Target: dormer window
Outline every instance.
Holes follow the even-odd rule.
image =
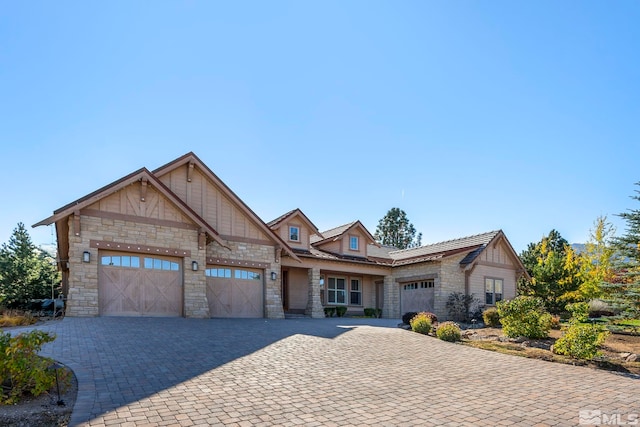
[[[359,240],[357,236],[350,236],[349,241],[349,249],[355,251],[359,250]]]
[[[290,226],[289,229],[289,240],[291,241],[300,242],[300,228],[296,226]]]

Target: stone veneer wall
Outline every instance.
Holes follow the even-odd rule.
[[[434,281],[434,313],[441,319],[445,320],[449,317],[446,305],[447,300],[450,294],[454,292],[465,292],[465,275],[464,271],[459,264],[466,254],[449,257],[439,261],[435,261],[398,267],[394,268],[394,278],[398,287],[400,286],[397,282],[402,282],[404,278],[423,276],[431,274],[438,274]],[[399,308],[401,303],[398,303]]]
[[[184,284],[184,292],[183,299],[184,315],[188,317],[209,317],[209,312],[206,297],[206,279],[202,271],[194,272],[188,267],[194,259],[201,265],[205,265],[205,250],[198,250],[198,236],[196,230],[152,225],[134,222],[81,215],[80,235],[76,237],[73,225],[73,218],[69,217],[69,262],[70,268],[66,315],[71,316],[99,316],[98,268],[99,262],[98,249],[90,247],[90,240],[100,240],[187,250],[191,251],[191,258],[183,258]],[[91,263],[83,263],[81,260],[83,251],[91,252]]]
[[[252,261],[270,264],[263,274],[265,283],[264,294],[264,316],[268,318],[277,319],[284,318],[284,313],[281,296],[281,268],[279,257],[276,260],[276,250],[274,246],[264,245],[252,243],[229,241],[227,243],[231,250],[220,246],[216,243],[210,244],[207,248],[207,257],[216,257]],[[277,280],[271,280],[271,271],[276,272],[277,276]]]
[[[466,255],[466,254],[456,256],[452,256],[441,261],[440,276],[441,287],[436,287],[434,302],[437,311],[436,314],[443,319],[448,319],[448,312],[446,308],[446,303],[450,293],[457,292],[465,293],[465,274],[459,263]]]

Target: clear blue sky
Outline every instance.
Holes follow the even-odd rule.
[[[596,1],[293,1],[247,2],[181,1],[49,1],[5,2],[0,9],[0,173],[3,205],[0,214],[0,242],[6,242],[19,221],[26,224],[35,244],[52,242],[50,227],[30,228],[58,208],[143,166],[154,169],[192,150],[266,222],[299,206],[322,231],[359,218],[373,234],[379,219],[392,207],[401,207],[429,243],[502,228],[518,253],[555,227],[569,242],[584,242],[597,215],[608,215],[621,234],[624,224],[614,215],[639,205],[630,199],[640,178],[640,1]]]

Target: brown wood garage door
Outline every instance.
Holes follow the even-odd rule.
[[[182,282],[181,259],[177,258],[150,256],[143,256],[136,254],[132,254],[101,252],[99,257],[100,261],[99,270],[99,291],[100,313],[105,316],[182,316]]]
[[[234,268],[223,266],[211,266],[206,269],[207,283],[207,296],[211,317],[256,318],[264,317],[263,306],[263,271],[245,268]]]

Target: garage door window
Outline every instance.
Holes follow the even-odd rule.
[[[178,263],[156,258],[144,258],[144,268],[149,269],[169,271],[179,271],[179,265]]]
[[[126,267],[133,268],[140,268],[140,258],[136,256],[101,256],[101,265],[108,266]]]
[[[227,278],[231,278],[231,269],[223,268],[209,268],[205,270],[205,275],[208,277]]]
[[[255,280],[259,280],[260,278],[260,274],[252,271],[244,270],[240,269],[236,269],[234,272],[235,276],[236,279]]]

